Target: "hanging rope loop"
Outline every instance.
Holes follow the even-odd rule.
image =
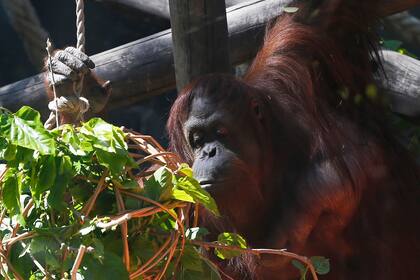
[[[58,123],[57,119],[59,114],[65,113],[75,115],[75,121],[82,120],[82,116],[89,110],[90,106],[89,102],[86,98],[82,97],[72,96],[62,96],[49,102],[48,107],[51,112],[49,117],[47,121],[45,122],[44,127],[48,129],[51,129],[57,126],[56,123]]]
[[[59,113],[72,113],[76,112],[80,115],[85,113],[88,111],[89,107],[89,102],[86,98],[82,97],[71,96],[65,97],[66,96],[62,96],[54,100],[53,100],[48,104],[48,108],[52,111],[56,111]]]

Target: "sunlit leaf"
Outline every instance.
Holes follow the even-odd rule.
[[[193,198],[196,203],[200,203],[214,214],[214,215],[219,216],[219,212],[216,203],[209,193],[204,190],[200,185],[196,179],[188,177],[182,177],[177,180],[177,182],[176,187],[179,189],[184,190],[187,194]]]
[[[195,201],[193,197],[186,192],[187,191],[177,189],[173,189],[172,192],[172,198],[177,200],[194,203]]]
[[[0,134],[4,137],[11,143],[15,145],[24,147],[38,151],[41,154],[50,155],[55,153],[55,143],[54,139],[46,129],[45,129],[40,121],[39,113],[32,109],[25,106],[14,115],[10,115],[8,116],[2,115],[2,119],[0,122]]]
[[[184,163],[182,163],[179,168],[178,171],[178,173],[181,173],[188,177],[193,177],[193,170],[190,168],[188,164]]]
[[[238,234],[234,233],[231,233],[225,232],[218,235],[218,243],[224,245],[228,246],[232,246],[240,248],[245,249],[247,248],[247,244],[244,238]],[[229,259],[240,255],[242,253],[241,252],[237,250],[227,249],[216,248],[215,251],[216,256],[217,256],[222,259]]]

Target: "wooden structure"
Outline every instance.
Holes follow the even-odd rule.
[[[148,1],[136,0],[101,0],[101,1],[121,4],[133,8],[165,18],[169,19],[170,17],[168,0],[152,0]],[[419,4],[419,0],[383,0],[382,11],[380,12],[384,15],[388,15],[406,10]],[[225,0],[226,6],[227,7],[233,6],[238,4],[242,4],[250,0]]]
[[[117,108],[159,94],[175,87],[175,79],[173,63],[172,40],[171,30],[166,30],[161,32],[101,53],[92,57],[97,66],[96,71],[100,76],[112,82],[113,92],[109,105],[110,109]],[[282,8],[290,4],[292,0],[252,0],[228,8],[226,13],[227,19],[229,43],[229,53],[232,66],[251,60],[261,43],[264,33],[266,23],[271,19],[282,13]],[[0,105],[15,111],[23,105],[28,105],[33,107],[47,115],[47,101],[43,81],[43,74],[34,76],[0,88]],[[401,88],[389,86],[402,82],[410,87],[410,95],[415,100],[420,100],[420,62],[405,56],[400,56],[396,59],[389,55],[384,55],[388,81],[385,85],[394,96],[406,96],[406,87]],[[401,108],[404,104],[394,108],[397,112],[406,113]],[[378,81],[382,82],[383,77],[378,77]],[[154,1],[140,1],[145,3]],[[393,13],[389,9],[387,13]],[[416,114],[413,110],[409,112]]]
[[[229,57],[228,36],[226,16],[225,0],[169,0],[174,58],[176,78],[176,84],[179,91],[195,78],[209,73],[220,72],[231,72],[231,67]]]
[[[140,0],[100,0],[105,2],[121,4],[131,8],[134,8],[163,18],[170,19],[170,15],[169,0],[146,0],[148,1]],[[233,6],[247,1],[248,0],[225,0],[226,7]],[[194,2],[193,0],[189,2]]]
[[[384,64],[383,64],[386,76],[381,75],[377,77],[377,82],[388,94],[393,111],[406,116],[415,117],[420,117],[420,61],[413,58],[408,57],[397,52],[389,51],[382,51],[382,55],[384,59]]]

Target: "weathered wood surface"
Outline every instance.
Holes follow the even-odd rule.
[[[113,2],[121,4],[141,10],[146,12],[152,14],[169,19],[170,17],[168,0],[100,0],[107,2]],[[420,0],[384,0],[381,9],[381,13],[383,16],[392,14],[407,10],[420,4]],[[246,2],[248,0],[226,0],[226,7],[234,6],[235,5]]]
[[[118,47],[96,55],[92,57],[97,66],[96,70],[99,75],[105,79],[111,80],[113,85],[113,93],[108,108],[117,108],[161,93],[175,87],[175,80],[173,64],[171,31],[167,30],[148,37]],[[234,66],[252,58],[261,42],[264,32],[264,27],[266,22],[282,12],[281,6],[289,5],[290,1],[268,0],[254,0],[227,9],[227,20],[228,24],[231,62]],[[0,106],[15,110],[24,105],[31,106],[47,114],[47,101],[44,89],[42,74],[34,76],[0,88]],[[389,76],[389,84],[406,79],[404,72],[395,70]],[[407,56],[403,56],[388,67],[407,68],[407,60],[413,61]],[[420,74],[420,66],[415,69],[409,71],[413,77],[412,81],[418,81]],[[396,86],[394,91],[405,95],[406,93]],[[420,92],[420,84],[412,83],[413,87],[418,88],[417,92]],[[393,108],[397,111],[401,106]],[[386,55],[385,60],[390,59]]]
[[[99,1],[121,4],[133,8],[155,15],[168,19],[170,19],[170,12],[168,0],[101,0]],[[230,7],[247,1],[248,0],[226,0],[226,7]]]
[[[168,0],[99,0],[97,1],[106,2],[120,4],[143,11],[147,13],[159,16],[165,18],[169,19],[169,9]]]
[[[380,87],[385,90],[389,97],[393,111],[407,116],[416,117],[420,117],[420,61],[392,51],[385,51],[381,51],[384,59],[384,64],[383,64],[386,76],[381,75],[377,77]]]
[[[189,83],[196,78],[205,74],[214,73],[227,73],[231,72],[231,68],[229,56],[229,47],[225,0],[169,0],[173,47],[176,82],[178,92],[182,89]]]

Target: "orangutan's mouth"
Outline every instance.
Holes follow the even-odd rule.
[[[210,187],[216,183],[216,181],[212,180],[203,180],[199,181],[199,182],[202,188],[206,188],[205,189]]]
[[[223,185],[225,181],[220,180],[214,181],[216,180],[201,180],[199,182],[202,188],[206,190],[207,191],[211,192],[215,191],[223,186]]]

